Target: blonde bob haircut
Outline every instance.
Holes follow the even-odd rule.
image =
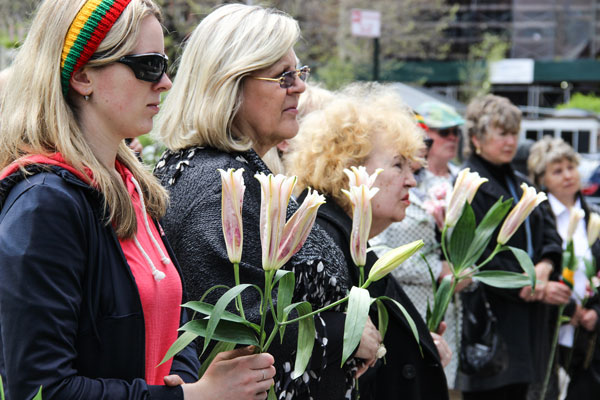
[[[465,130],[469,140],[465,141],[466,146],[465,147],[465,156],[476,150],[471,138],[476,137],[480,140],[484,140],[489,128],[499,128],[507,132],[518,134],[520,127],[522,114],[520,110],[514,105],[507,98],[490,94],[478,97],[471,101],[467,107],[465,118]]]
[[[535,143],[531,146],[529,156],[527,162],[529,177],[538,187],[542,187],[543,183],[543,177],[549,165],[556,162],[567,160],[578,166],[580,158],[576,151],[567,143],[561,138],[557,138],[547,135]]]
[[[272,66],[288,53],[301,35],[297,21],[279,10],[241,4],[228,4],[214,10],[196,27],[185,46],[174,84],[163,104],[155,134],[168,148],[174,151],[191,146],[209,146],[227,152],[244,151],[252,146],[250,138],[232,132],[233,120],[242,103],[242,80],[251,73]]]
[[[348,188],[348,179],[343,170],[350,167],[363,165],[376,145],[394,149],[398,155],[410,162],[424,163],[419,154],[425,148],[423,131],[418,127],[414,115],[393,89],[379,84],[353,84],[335,95],[322,109],[311,112],[302,120],[298,134],[290,143],[290,150],[285,159],[287,172],[298,177],[297,185],[298,191],[310,187],[330,197],[348,213],[351,209],[351,204],[341,190]]]
[[[70,165],[85,174],[85,168],[89,168],[93,174],[95,187],[103,194],[107,224],[112,224],[119,238],[131,238],[137,229],[135,211],[129,195],[120,177],[114,175],[114,169],[105,167],[97,158],[84,137],[73,96],[78,96],[72,89],[66,97],[62,93],[60,65],[65,36],[74,18],[86,0],[46,0],[39,6],[28,35],[13,63],[10,78],[5,89],[6,93],[16,94],[3,96],[0,108],[0,169],[23,157],[34,154],[50,155],[58,151]],[[150,0],[132,0],[115,23],[97,50],[92,61],[81,68],[94,68],[104,66],[132,52],[137,43],[141,24],[145,17],[152,16],[161,19],[160,9]],[[118,148],[117,159],[127,167],[140,184],[148,211],[152,217],[159,218],[164,214],[168,200],[166,192],[149,172],[145,169],[123,142]]]

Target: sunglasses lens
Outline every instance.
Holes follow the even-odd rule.
[[[310,68],[306,66],[300,69],[299,77],[302,81],[306,82],[308,79],[310,72]]]
[[[147,55],[134,55],[122,57],[119,61],[129,66],[133,71],[137,79],[152,82],[158,82],[166,71],[168,62],[168,58],[160,54],[149,54]]]
[[[295,80],[296,76],[296,72],[294,71],[288,71],[281,75],[281,78],[280,87],[285,89],[289,88],[294,85]]]
[[[457,128],[451,128],[447,129],[439,130],[438,133],[440,136],[444,138],[450,136],[448,135],[453,135],[457,137],[459,136],[459,133]]]

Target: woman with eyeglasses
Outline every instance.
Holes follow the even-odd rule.
[[[289,172],[298,176],[298,190],[305,190],[299,197],[304,197],[308,186],[326,195],[327,203],[319,207],[317,221],[342,250],[347,270],[355,286],[359,286],[359,271],[351,255],[352,205],[341,189],[348,188],[348,178],[344,172],[345,168],[365,166],[369,175],[382,168],[373,185],[380,190],[372,199],[372,222],[368,238],[374,237],[393,223],[403,219],[409,206],[409,192],[416,184],[412,169],[421,165],[420,155],[425,148],[423,132],[419,129],[412,113],[392,89],[379,85],[355,84],[336,94],[318,110],[308,113],[302,120],[298,136],[291,141],[286,161]],[[385,301],[389,316],[384,345],[387,350],[385,360],[380,360],[359,379],[360,398],[381,400],[404,398],[416,400],[448,399],[448,391],[443,368],[450,360],[451,352],[445,340],[436,333],[431,334],[419,313],[403,289],[392,276],[388,275],[368,287],[372,297],[386,296],[403,305],[413,320],[418,331],[420,346],[416,342],[409,324],[394,302]],[[372,251],[366,256],[365,277],[378,258]],[[377,308],[372,306],[371,317],[377,319]],[[408,240],[397,244],[407,244]]]
[[[566,303],[571,293],[567,286],[555,281],[560,273],[562,250],[561,241],[548,214],[536,207],[507,244],[521,249],[529,254],[535,266],[537,281],[534,291],[530,286],[517,290],[498,289],[488,286],[483,286],[491,312],[497,321],[497,335],[506,347],[505,353],[509,361],[496,370],[487,372],[459,373],[459,380],[464,399],[497,399],[526,400],[530,386],[534,387],[542,381],[550,349],[550,332],[548,319],[551,305]],[[515,171],[510,164],[516,153],[521,115],[521,111],[506,98],[493,95],[488,95],[474,99],[468,106],[466,113],[466,124],[470,154],[464,166],[490,180],[479,188],[471,204],[478,224],[498,198],[513,199],[513,207],[522,196],[522,183],[532,186],[526,177]],[[519,262],[511,252],[505,251],[495,256],[483,269],[488,270],[501,270],[523,273]],[[489,256],[496,244],[492,241],[476,264],[481,262]]]
[[[271,173],[261,157],[280,142],[294,137],[298,133],[297,106],[309,72],[308,66],[297,69],[297,60],[293,48],[300,34],[297,22],[281,11],[240,4],[229,4],[216,9],[201,22],[187,41],[173,88],[167,97],[160,117],[159,136],[168,148],[154,171],[171,194],[171,203],[164,220],[164,229],[182,266],[191,299],[200,299],[206,290],[217,284],[232,287],[235,283],[232,265],[228,258],[221,226],[221,180],[217,169],[242,168],[246,186],[242,210],[244,237],[240,274],[240,282],[264,286],[259,228],[261,200],[261,189],[255,173]],[[302,377],[291,379],[297,340],[297,326],[287,327],[282,344],[277,337],[269,349],[276,361],[275,391],[278,398],[338,400],[353,397],[358,358],[366,368],[373,364],[381,338],[373,324],[368,322],[353,358],[341,366],[344,318],[343,307],[314,316],[317,336],[309,367]],[[296,282],[293,301],[306,300],[316,309],[344,297],[351,286],[341,252],[319,227],[315,225],[303,246],[283,268],[295,271]],[[246,317],[256,322],[260,320],[259,309],[260,299],[255,292],[245,291],[242,297]],[[299,206],[293,199],[288,206],[288,216]],[[206,299],[214,304],[218,298],[213,292]]]
[[[201,380],[197,380],[199,364],[195,348],[192,344],[172,359],[158,366],[178,334],[177,328],[188,319],[180,306],[185,296],[179,269],[157,221],[165,212],[168,195],[152,175],[145,171],[123,140],[149,132],[159,108],[161,94],[172,86],[167,74],[160,10],[149,0],[46,0],[40,5],[30,31],[15,60],[0,113],[0,369],[8,400],[32,399],[41,388],[43,399],[232,399],[264,399],[275,374],[272,355],[252,355],[252,347],[220,354]]]

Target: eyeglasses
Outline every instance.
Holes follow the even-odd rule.
[[[303,81],[307,81],[310,73],[310,69],[308,66],[304,66],[299,69],[294,70],[285,72],[278,78],[269,78],[250,76],[253,78],[259,80],[278,82],[280,86],[280,88],[287,89],[293,86],[295,82],[296,77],[300,78]]]
[[[449,136],[450,135],[455,135],[453,136],[458,137],[460,136],[460,132],[457,126],[445,129],[437,130],[437,134],[438,133],[440,137],[445,138]]]
[[[136,78],[140,80],[156,83],[160,81],[168,66],[168,58],[166,55],[158,53],[146,53],[142,54],[128,55],[120,58],[117,62],[125,64],[132,69]]]

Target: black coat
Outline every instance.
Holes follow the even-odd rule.
[[[145,382],[145,332],[143,311],[136,283],[112,226],[103,219],[103,202],[100,194],[66,170],[58,167],[50,167],[51,172],[41,172],[24,179],[20,171],[1,181],[0,192],[0,371],[5,379],[8,400],[31,399],[42,385],[44,400],[57,399],[183,399],[182,388],[150,385]],[[171,373],[178,374],[187,382],[196,381],[199,364],[195,347],[192,343],[174,358]],[[182,324],[187,318],[182,308],[172,310],[181,314]],[[176,266],[175,259],[164,237],[163,242]]]
[[[217,169],[244,168],[245,191],[242,211],[244,240],[240,269],[240,283],[252,283],[264,288],[264,274],[259,229],[261,197],[260,183],[253,177],[258,172],[271,173],[253,149],[243,153],[231,154],[209,148],[188,148],[175,153],[166,152],[155,171],[171,194],[171,203],[163,222],[163,227],[183,270],[189,295],[192,300],[199,300],[206,290],[217,284],[235,286],[233,268],[228,258],[222,230],[221,213],[221,179]],[[292,394],[294,399],[310,398],[328,400],[343,399],[353,383],[353,359],[340,369],[344,321],[342,307],[314,318],[319,333],[306,376],[291,381],[290,376],[296,353],[297,324],[291,324],[286,329],[282,344],[277,336],[268,350],[275,357],[276,374],[276,394]],[[345,272],[345,265],[340,261],[343,255],[322,230],[315,226],[303,246],[283,268],[295,271],[296,283],[293,301],[309,301],[315,310],[345,296],[350,287],[350,281]],[[260,322],[259,305],[260,298],[255,290],[247,290],[241,293],[246,317],[253,322]],[[215,291],[205,300],[214,304],[221,293]],[[292,199],[288,206],[288,219],[298,206]]]
[[[389,275],[369,286],[370,297],[387,296],[394,299],[404,306],[416,324],[423,353],[422,356],[406,319],[393,303],[385,301],[389,314],[388,328],[384,341],[387,351],[385,364],[380,360],[374,368],[370,368],[359,380],[361,399],[417,399],[427,400],[448,399],[448,391],[446,379],[437,350],[426,325],[408,297],[394,278]],[[327,203],[321,206],[318,212],[317,222],[332,238],[342,251],[353,285],[358,285],[359,279],[358,268],[354,265],[350,252],[350,238],[353,220],[331,198],[327,198]],[[367,259],[365,269],[365,280],[370,269],[377,260],[377,256],[372,251],[367,253]],[[377,325],[377,311],[375,307],[370,314],[373,321]]]
[[[459,372],[457,383],[460,390],[471,391],[489,390],[513,384],[538,382],[543,379],[552,334],[548,328],[550,311],[557,308],[538,302],[526,302],[519,297],[519,289],[501,289],[485,286],[486,292],[492,311],[496,315],[500,335],[507,345],[509,364],[505,370],[496,375],[483,377],[468,377]],[[513,203],[513,207],[522,195],[521,183],[525,182],[531,185],[522,174],[516,173],[509,164],[494,166],[473,153],[464,165],[489,180],[480,187],[472,203],[477,223],[481,221],[484,215],[501,196],[505,199],[512,198],[505,180],[512,179],[518,197]],[[534,264],[545,258],[550,259],[554,266],[553,279],[557,279],[561,269],[562,242],[554,227],[551,218],[538,207],[530,214],[529,219],[532,233],[533,257]],[[499,254],[482,269],[489,270],[503,270],[521,273],[522,269],[512,252],[506,251]],[[524,223],[509,241],[508,245],[526,250],[526,232]],[[478,262],[479,263],[486,259],[497,244],[493,239]],[[498,228],[493,237],[497,236]]]

